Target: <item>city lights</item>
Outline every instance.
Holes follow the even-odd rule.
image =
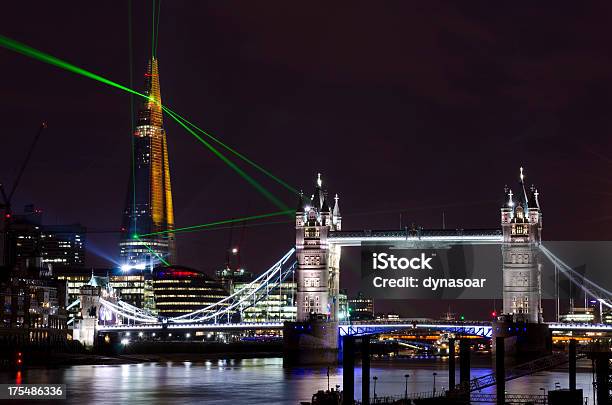
[[[132,265],[128,264],[124,264],[120,266],[121,271],[126,272],[128,272],[132,270],[145,270],[147,267],[145,263],[137,263],[139,264]]]
[[[95,404],[115,403],[321,404],[496,403],[603,404],[612,399],[612,255],[607,174],[612,158],[612,138],[608,136],[612,59],[605,33],[612,18],[612,5],[543,7],[516,3],[494,7],[412,4],[359,5],[348,10],[344,6],[308,4],[307,11],[267,2],[243,8],[222,2],[127,1],[118,3],[6,2],[0,40],[3,75],[3,157],[0,177],[0,352],[1,398]],[[542,223],[541,205],[550,211],[550,228]],[[51,395],[52,386],[61,389],[63,396]],[[2,34],[29,41],[39,49]],[[163,2],[170,12],[161,16]]]

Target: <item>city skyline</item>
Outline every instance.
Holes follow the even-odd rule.
[[[346,226],[351,229],[394,228],[413,223],[427,227],[441,227],[443,212],[448,228],[496,226],[501,184],[515,180],[517,166],[525,165],[528,184],[535,180],[546,193],[547,223],[544,239],[608,239],[606,190],[609,149],[604,129],[589,130],[589,124],[602,123],[609,106],[607,82],[591,93],[590,81],[608,74],[588,63],[602,55],[608,43],[598,39],[597,20],[574,40],[555,48],[564,58],[557,66],[554,52],[543,53],[536,61],[531,54],[553,43],[573,11],[562,7],[544,33],[532,19],[525,20],[525,32],[511,40],[509,21],[495,12],[497,26],[484,20],[494,14],[490,9],[474,15],[469,8],[445,9],[448,28],[437,22],[427,28],[418,23],[418,15],[429,16],[436,11],[426,8],[403,14],[415,24],[409,29],[379,9],[375,26],[388,28],[377,33],[372,29],[373,43],[398,45],[388,34],[417,31],[441,36],[431,57],[421,53],[431,37],[406,43],[407,54],[422,55],[417,64],[395,52],[392,59],[379,59],[377,65],[350,65],[356,55],[348,38],[336,38],[334,45],[346,50],[346,54],[325,53],[330,70],[324,74],[316,63],[301,64],[295,72],[297,54],[269,51],[281,49],[288,39],[269,37],[267,30],[250,24],[246,11],[229,15],[221,4],[196,14],[206,18],[204,43],[196,43],[167,28],[172,18],[190,18],[178,7],[170,5],[161,22],[159,51],[164,64],[164,82],[170,105],[296,187],[308,189],[316,172],[322,172],[331,188],[341,195]],[[31,201],[62,223],[81,221],[92,231],[87,242],[100,256],[90,255],[91,266],[107,266],[116,258],[117,233],[95,233],[95,229],[119,231],[124,189],[113,184],[128,172],[130,122],[128,97],[2,49],[16,80],[8,90],[32,101],[24,108],[9,103],[2,113],[20,119],[5,119],[11,133],[20,135],[6,139],[14,153],[0,164],[8,183],[18,164],[18,159],[38,121],[47,119],[51,128],[40,143],[53,154],[37,152],[16,199],[15,208]],[[274,207],[203,148],[197,148],[182,128],[168,122],[178,226],[274,211]],[[88,42],[62,40],[64,32],[53,33],[61,51],[48,38],[34,37],[7,21],[5,33],[97,72],[128,83],[127,21],[108,16],[126,30],[101,38],[96,17],[89,26],[79,26]],[[244,264],[254,272],[267,267],[292,238],[293,229],[289,223],[232,230],[235,245],[243,232],[241,251]],[[183,234],[181,263],[212,272],[225,261],[230,230]],[[453,70],[432,69],[452,55],[442,35],[445,29],[453,31],[478,20],[480,29],[458,37],[473,53],[482,45],[491,53],[470,55],[470,68],[454,66]],[[134,12],[133,71],[135,78],[148,57],[148,17]],[[303,30],[307,18],[292,13],[283,19],[264,7],[258,16],[279,28],[292,20]],[[77,124],[82,116],[101,124],[100,115],[107,117],[103,127],[91,129],[85,142]],[[60,95],[63,103],[81,114],[54,113],[46,94]],[[540,83],[533,83],[538,74],[527,66],[550,66],[555,74]],[[325,36],[302,38],[300,43],[310,56]],[[223,22],[242,22],[253,30],[229,35]],[[271,183],[263,183],[292,207],[294,196]],[[566,69],[583,69],[571,86],[563,86]],[[357,22],[368,10],[358,6],[342,21]],[[523,48],[515,64],[502,70],[496,65]],[[79,25],[59,7],[44,13]],[[589,215],[566,217],[567,206],[579,206]],[[53,197],[73,189],[81,191],[67,202]],[[325,142],[319,153],[308,153],[308,142]],[[488,76],[496,77],[506,87],[489,89]],[[188,41],[180,52],[168,45],[177,40]],[[304,146],[285,141],[288,134],[303,141]],[[580,9],[587,16],[597,15],[597,7]],[[538,15],[543,10],[533,7],[520,12]],[[399,76],[392,62],[398,63],[407,73]],[[348,23],[346,35],[361,35]],[[367,44],[362,52],[375,54],[375,46]],[[363,71],[380,73],[376,83]],[[294,154],[309,156],[298,164]],[[96,57],[103,52],[110,56],[102,62]],[[576,133],[592,144],[577,142]],[[435,135],[438,141],[432,145],[426,138]],[[262,51],[255,58],[248,47]],[[483,90],[484,103],[474,99]],[[583,190],[568,193],[571,184]],[[571,58],[579,51],[587,54],[582,58]],[[35,15],[32,23],[47,24]],[[329,75],[343,68],[347,74]],[[430,87],[416,86],[424,79]],[[95,150],[87,145],[100,140]],[[187,54],[183,49],[204,50]],[[531,33],[540,41],[528,41]],[[223,46],[223,39],[236,46]],[[258,253],[269,248],[269,256]],[[449,80],[455,74],[463,80]]]
[[[380,2],[193,1],[129,0],[121,2],[11,2],[0,12],[0,96],[0,217],[0,353],[1,399],[60,399],[73,403],[146,403],[307,404],[543,403],[553,405],[612,404],[612,190],[612,35],[612,3]]]

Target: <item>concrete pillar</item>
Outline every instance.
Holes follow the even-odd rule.
[[[449,354],[449,390],[453,390],[454,389],[456,384],[455,377],[455,340],[454,338],[450,338],[448,343],[449,351],[448,356]]]
[[[495,373],[496,379],[496,383],[497,405],[505,405],[505,350],[504,337],[496,337],[496,357],[495,355],[496,363]]]
[[[354,405],[354,379],[355,357],[355,338],[352,336],[343,336],[343,357],[342,355],[343,362],[343,405]]]
[[[361,350],[362,360],[362,405],[370,405],[370,337],[362,337],[362,346]]]
[[[470,374],[470,344],[469,340],[465,339],[461,339],[460,342],[460,384],[469,388]]]
[[[576,351],[576,343],[577,343],[575,339],[571,339],[569,342],[569,388],[572,392],[576,390]]]

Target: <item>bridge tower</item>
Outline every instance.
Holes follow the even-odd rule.
[[[286,324],[284,329],[285,347],[292,362],[305,363],[324,363],[335,361],[338,344],[337,319],[338,307],[340,247],[328,244],[327,240],[329,232],[341,229],[341,218],[338,198],[336,194],[333,210],[330,208],[327,191],[323,189],[320,172],[317,178],[314,192],[309,199],[300,194],[296,214],[296,257],[298,264],[296,272],[297,286],[296,304],[297,308],[297,322]]]
[[[503,236],[502,251],[503,293],[503,312],[494,324],[493,335],[506,337],[506,353],[514,358],[533,357],[551,351],[551,342],[550,331],[543,322],[543,316],[541,298],[541,264],[539,258],[542,228],[542,214],[539,201],[539,194],[535,186],[526,187],[524,171],[520,167],[520,179],[516,192],[506,186],[504,190],[504,200],[501,210],[501,224]]]
[[[541,243],[542,221],[542,215],[539,204],[537,189],[533,186],[529,189],[525,188],[523,169],[521,167],[519,187],[516,194],[509,188],[505,187],[505,202],[501,209],[501,223],[503,235],[502,253],[503,263],[503,314],[512,315],[514,321],[520,321],[534,323],[539,323],[543,322],[541,303],[541,265],[539,261],[539,247]]]

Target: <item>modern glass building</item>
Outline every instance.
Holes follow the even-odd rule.
[[[122,224],[122,237],[120,243],[120,255],[124,268],[151,269],[161,261],[160,257],[169,262],[176,262],[176,254],[174,230],[174,218],[167,144],[163,121],[158,65],[157,59],[153,58],[149,62],[145,76],[145,94],[149,97],[142,103],[133,135],[132,167]]]
[[[168,318],[183,315],[204,308],[219,301],[228,296],[228,294],[223,288],[220,282],[214,279],[200,271],[181,266],[171,266],[167,267],[158,267],[153,270],[153,288],[157,313],[160,317],[164,317]],[[221,305],[227,306],[231,303],[227,302]]]
[[[349,316],[351,320],[369,320],[374,319],[374,304],[372,299],[366,296],[361,292],[354,298],[348,299],[348,306]]]
[[[268,291],[268,295],[248,308],[244,309],[241,320],[244,322],[272,322],[295,321],[297,316],[297,308],[295,304],[295,298],[297,294],[297,283],[293,280],[288,280],[283,282],[278,286]],[[239,291],[247,287],[254,289],[265,287],[262,283],[255,283],[237,282],[234,287],[234,291]]]
[[[86,228],[80,224],[72,224],[68,225],[44,225],[42,229],[41,238],[41,243],[42,265],[50,264],[53,269],[61,267],[83,267],[85,263],[85,242]]]

